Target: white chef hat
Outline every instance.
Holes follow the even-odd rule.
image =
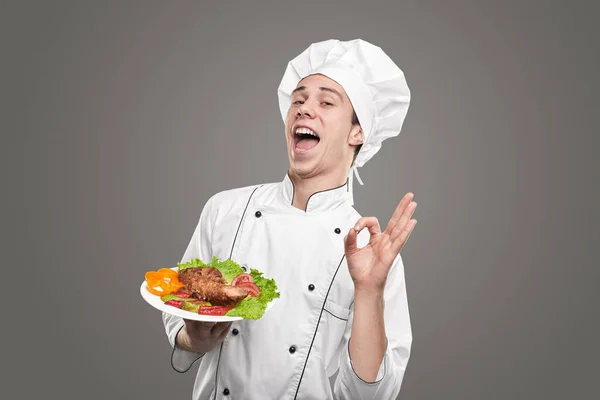
[[[349,171],[349,191],[351,203],[353,202],[352,189],[353,177],[356,173],[359,184],[363,184],[358,175],[357,167],[361,167],[377,153],[385,139],[396,136],[400,133],[410,103],[410,92],[403,72],[381,48],[361,39],[342,41],[333,39],[311,44],[306,50],[289,62],[279,87],[278,92],[280,110],[284,123],[291,103],[291,94],[301,80],[310,75],[322,74],[337,82],[344,88],[354,108],[365,136],[365,140],[353,166]]]

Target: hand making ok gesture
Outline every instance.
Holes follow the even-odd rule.
[[[364,217],[358,220],[355,226],[351,228],[345,239],[345,252],[350,274],[354,282],[355,288],[375,289],[382,290],[385,285],[388,273],[395,259],[407,241],[417,222],[416,219],[411,219],[417,205],[413,200],[414,193],[407,193],[399,203],[384,232],[381,232],[377,217]],[[357,234],[366,227],[370,234],[370,242],[362,248],[357,248]]]

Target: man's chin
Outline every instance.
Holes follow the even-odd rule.
[[[318,175],[317,169],[315,164],[302,162],[304,163],[294,163],[290,164],[289,171],[290,175],[300,178],[304,179],[313,177]]]

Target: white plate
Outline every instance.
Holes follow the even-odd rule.
[[[148,290],[146,281],[144,280],[140,288],[140,292],[144,300],[149,304],[155,308],[166,313],[186,319],[191,320],[210,322],[225,322],[242,320],[242,317],[222,316],[204,315],[181,309],[169,305],[165,305],[159,296],[153,294]],[[277,299],[273,299],[267,306],[265,313],[273,306]],[[171,269],[177,270],[177,267]]]

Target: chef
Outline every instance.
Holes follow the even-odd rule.
[[[251,400],[284,399],[364,399],[393,400],[398,395],[410,355],[412,336],[401,251],[416,223],[412,217],[416,207],[412,192],[404,195],[386,226],[380,226],[375,217],[361,217],[353,207],[352,184],[358,169],[378,152],[384,140],[399,134],[408,109],[410,93],[403,73],[380,48],[362,40],[343,41],[328,40],[313,44],[289,63],[278,90],[279,106],[285,125],[289,169],[281,181],[223,191],[213,196],[206,202],[182,262],[195,258],[210,261],[214,255],[223,260],[230,258],[247,269],[257,269],[276,282],[281,296],[261,319],[218,323],[191,321],[164,313],[163,322],[172,348],[171,365],[177,372],[187,372],[194,364],[198,367],[192,399],[247,399]],[[394,186],[394,176],[384,177]]]

